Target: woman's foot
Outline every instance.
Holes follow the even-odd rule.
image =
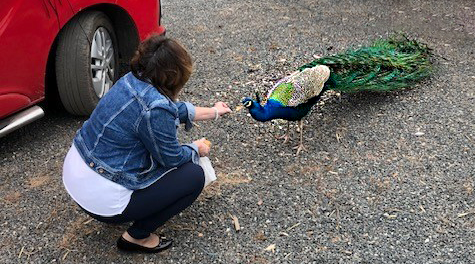
[[[146,238],[142,239],[136,239],[130,236],[128,232],[124,232],[124,234],[118,239],[117,244],[118,248],[124,251],[134,252],[155,253],[162,251],[168,248],[172,245],[172,240],[167,239],[164,237],[160,237],[154,234],[150,234],[150,236]]]
[[[129,242],[139,245],[144,247],[153,248],[159,245],[160,241],[160,238],[155,234],[151,233],[149,237],[142,239],[136,239],[130,236],[127,231],[122,234],[122,237]]]

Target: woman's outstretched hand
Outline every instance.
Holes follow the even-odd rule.
[[[196,144],[198,147],[198,151],[200,156],[203,157],[208,156],[210,151],[210,145],[206,139],[204,138],[197,140],[192,143]]]
[[[213,107],[195,107],[195,116],[193,121],[210,120],[216,120],[221,116],[232,111],[226,103],[222,102],[216,102]]]
[[[216,102],[214,106],[218,111],[219,116],[221,116],[227,113],[233,112],[232,111],[226,103],[222,102]]]

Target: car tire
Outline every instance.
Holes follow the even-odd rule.
[[[90,115],[103,95],[109,90],[118,77],[118,52],[117,39],[112,24],[109,19],[104,13],[97,11],[87,11],[78,15],[66,24],[62,30],[59,37],[55,63],[58,92],[62,103],[68,112],[75,115]]]

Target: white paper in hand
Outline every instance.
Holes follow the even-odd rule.
[[[201,157],[199,161],[199,165],[203,168],[205,177],[205,187],[217,179],[216,176],[214,168],[212,167],[210,159],[207,157]]]

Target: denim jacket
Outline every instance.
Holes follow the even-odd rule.
[[[177,128],[180,123],[185,123],[185,130],[191,129],[195,113],[195,107],[187,102],[174,102],[162,94],[150,84],[137,79],[130,71],[118,81],[100,101],[90,117],[76,134],[74,144],[85,162],[94,170],[102,176],[127,188],[133,190],[142,189],[152,184],[167,172],[174,169],[183,164],[191,161],[195,163],[199,162],[198,147],[194,144],[180,145],[177,138]]]

